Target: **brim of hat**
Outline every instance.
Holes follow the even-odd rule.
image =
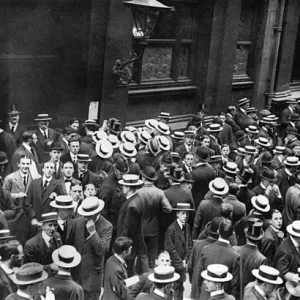
[[[202,158],[198,156],[197,153],[195,154],[197,155],[199,159],[199,161],[205,162],[209,162],[210,160],[210,156],[209,156],[205,159]]]
[[[209,184],[209,188],[212,193],[215,194],[220,195],[224,195],[228,193],[229,189],[228,185],[227,184],[222,192],[220,191],[215,190],[213,187],[213,182],[212,180]]]
[[[61,206],[56,204],[55,201],[56,200],[54,200],[50,202],[50,206],[54,208],[61,209],[68,209],[75,208],[77,204],[74,200],[73,203],[74,204],[67,206]]]
[[[240,106],[245,105],[245,104],[250,102],[249,98],[248,100],[244,100],[243,102],[238,104]]]
[[[257,129],[255,132],[251,131],[247,128],[244,130],[249,133],[256,134],[260,133],[259,132]]]
[[[195,181],[196,180],[188,179],[184,179],[183,182],[190,183],[194,183]]]
[[[98,208],[96,210],[89,212],[87,212],[83,211],[82,206],[81,204],[78,209],[78,213],[83,216],[90,216],[94,215],[99,212],[103,209],[105,205],[104,201],[98,201],[100,202]]]
[[[159,143],[159,147],[163,150],[166,151],[170,150],[171,146],[170,148],[170,145],[164,146]]]
[[[126,153],[123,148],[123,143],[119,148],[120,152],[124,155],[128,157],[133,157],[137,155],[137,151],[135,148],[134,151],[131,153]]]
[[[262,176],[260,176],[261,178],[267,180],[271,182],[275,182],[276,180],[276,178],[272,179]]]
[[[173,135],[170,136],[174,139],[181,140],[185,139],[183,138],[185,137],[177,137]]]
[[[94,126],[98,128],[100,127],[100,125],[96,123],[95,124],[93,123],[83,123],[82,126]]]
[[[263,282],[272,283],[270,284],[275,284],[279,285],[283,283],[283,280],[278,276],[277,280],[276,281],[265,278],[259,275],[259,270],[257,269],[256,269],[252,270],[253,277],[254,276],[259,279],[263,281]]]
[[[65,149],[62,147],[57,147],[51,148],[51,146],[49,150],[51,151],[55,150],[59,151],[63,151]]]
[[[128,142],[125,138],[124,140],[124,136],[126,132],[127,131],[122,131],[120,134],[121,139],[124,143],[127,142]],[[133,142],[129,142],[135,144],[136,144],[136,140],[135,138]]]
[[[184,177],[182,175],[182,177],[178,179],[174,177],[170,174],[169,177],[173,180],[177,182],[183,182],[184,181]]]
[[[268,212],[270,209],[270,204],[267,205],[265,209],[264,207],[264,209],[256,205],[255,200],[257,198],[253,197],[252,196],[251,202],[253,206],[253,207],[262,212]]]
[[[191,208],[187,209],[189,208],[172,208],[172,211],[195,211],[195,209]]]
[[[41,119],[37,118],[36,117],[35,121],[49,121],[53,119],[51,118],[39,118]]]
[[[57,222],[58,220],[57,216],[56,218],[53,218],[45,220],[39,220],[40,223],[43,223],[55,221]]]
[[[71,268],[76,266],[80,264],[81,260],[81,256],[77,251],[74,253],[74,257],[72,262],[70,263],[66,263],[59,260],[59,248],[52,253],[52,258],[54,263],[59,266],[65,268]]]
[[[104,153],[100,152],[100,143],[97,143],[95,149],[96,152],[99,157],[104,158],[108,158],[112,156],[113,152],[113,147],[110,149],[109,150],[107,154],[102,154]]]
[[[245,232],[245,234],[250,238],[253,240],[261,240],[262,239],[264,235],[264,232],[261,228],[261,232],[259,237],[254,237],[250,234],[249,234],[247,229]]]
[[[291,164],[286,161],[288,160],[284,160],[283,163],[284,164],[288,166],[299,166],[300,165],[300,161],[297,162],[297,164]]]
[[[209,132],[219,132],[223,130],[223,127],[222,127],[217,130],[213,130],[209,128],[206,130]]]
[[[245,152],[241,154],[243,154],[256,155],[257,153],[257,151],[253,152],[255,153],[251,152],[245,150]]]
[[[117,143],[113,145],[112,143],[113,150],[114,149],[120,148],[119,147],[120,145],[120,141],[117,141]]]
[[[15,238],[17,236],[6,236],[4,237],[0,237],[0,240],[11,239],[11,238]]]
[[[232,174],[237,174],[237,170],[233,171],[229,169],[226,168],[226,166],[224,166],[223,169],[225,171]]]
[[[231,280],[232,280],[233,276],[231,275],[233,274],[227,273],[227,276],[224,278],[218,278],[212,277],[207,274],[207,270],[201,272],[201,277],[209,281],[216,282],[227,282]]]
[[[15,273],[11,275],[13,277],[11,277],[14,283],[18,285],[26,285],[35,283],[43,281],[47,279],[48,277],[48,276],[47,272],[43,270],[42,272],[42,276],[40,278],[33,280],[27,281],[23,281],[19,280],[16,278],[16,274]]]
[[[143,183],[143,181],[139,179],[137,183],[125,183],[123,179],[122,179],[118,181],[119,184],[125,186],[141,186]]]
[[[158,177],[156,173],[155,176],[153,178],[149,177],[142,171],[140,172],[142,176],[151,181],[155,181]]]
[[[213,232],[211,229],[211,227],[212,221],[211,221],[207,223],[206,228],[206,232],[210,235],[218,237],[216,236],[218,236],[218,232]]]
[[[236,138],[236,141],[238,141],[247,137],[247,135],[243,135],[242,137],[238,138]]]
[[[4,162],[0,162],[0,165],[8,163],[8,159],[7,158]]]
[[[263,147],[270,147],[271,144],[269,142],[266,144],[261,144],[258,139],[253,140],[256,141],[254,142]]]
[[[89,158],[90,159],[83,159],[85,160],[77,158],[77,161],[86,162],[90,162],[93,160]]]
[[[292,224],[291,224],[287,226],[286,229],[289,234],[293,236],[300,237],[300,233],[294,232],[293,229]]]
[[[170,134],[170,130],[166,131],[167,132],[163,131],[157,127],[154,128],[157,130],[161,133],[165,135],[169,135]]]
[[[285,285],[286,288],[290,295],[291,294],[292,296],[299,297],[300,297],[300,285],[293,281],[287,281]]]
[[[148,275],[148,279],[153,282],[161,283],[165,283],[177,281],[180,277],[181,276],[177,273],[174,273],[174,276],[172,278],[163,280],[164,279],[158,279],[154,277],[154,273],[152,273]]]
[[[21,113],[18,111],[12,111],[7,113],[9,115],[16,115]]]
[[[155,127],[154,127],[150,124],[150,120],[146,120],[145,123],[146,126],[150,129],[155,129]]]

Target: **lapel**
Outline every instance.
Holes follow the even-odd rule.
[[[25,187],[19,170],[18,172],[17,170],[16,175],[14,178],[16,184],[20,190],[25,191]],[[27,188],[29,184],[29,182],[27,184]],[[28,177],[28,181],[29,181],[29,176]]]
[[[298,263],[299,265],[300,263],[300,255],[299,253],[292,242],[290,238],[291,237],[286,238],[288,239],[288,248],[292,250],[291,251],[293,255]]]
[[[66,196],[68,194],[66,189],[65,180],[64,182],[64,177],[63,177],[59,179],[61,180],[59,180],[60,182],[61,187],[62,185],[63,192]]]
[[[185,237],[183,232],[180,227],[176,219],[175,224],[175,231],[176,231],[179,238],[182,242],[184,245],[186,241],[185,242]]]
[[[270,235],[271,233],[273,237],[276,242],[277,246],[279,246],[280,242],[281,244],[282,239],[280,239],[274,230],[271,226],[267,227],[269,228]]]
[[[114,254],[113,259],[116,265],[118,265],[122,270],[125,275],[125,279],[129,277],[128,276],[126,268],[124,264],[122,264],[122,263]]]
[[[1,282],[3,282],[6,286],[9,292],[12,293],[14,292],[12,288],[12,283],[13,283],[12,281],[7,274],[2,268],[1,266],[0,269],[0,278]]]
[[[54,182],[55,180],[53,176],[52,178],[48,185],[46,189],[45,190],[42,186],[42,202],[46,202],[48,199],[50,195],[54,190],[55,188],[55,184]],[[41,183],[42,184],[43,184],[42,180]]]
[[[263,296],[259,293],[257,291],[255,288],[255,286],[253,286],[251,290],[252,292],[258,300],[265,300]]]

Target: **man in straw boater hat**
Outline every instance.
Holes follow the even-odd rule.
[[[222,198],[228,193],[229,189],[227,184],[223,178],[217,177],[209,183],[209,188],[212,193],[212,198],[208,199],[202,200],[197,210],[196,215],[194,220],[193,235],[193,239],[197,238],[200,232],[201,232],[205,229],[205,225],[215,217],[220,216],[220,209],[223,202]]]
[[[184,289],[183,284],[185,282],[186,278],[187,265],[192,248],[192,238],[188,220],[190,213],[194,211],[194,210],[189,203],[178,203],[173,209],[176,213],[177,218],[168,228],[165,234],[165,248],[170,254],[172,264],[177,272],[180,274],[180,278],[174,284],[174,299],[178,300],[183,299],[183,293]]]
[[[245,289],[244,300],[253,300],[272,299],[272,298],[276,299],[276,290],[283,282],[279,275],[280,275],[278,270],[272,267],[264,265],[262,265],[258,268],[251,271],[256,280],[255,282],[251,282],[247,285]]]
[[[285,280],[293,281],[298,282],[299,280],[298,271],[297,271],[300,266],[300,255],[299,251],[300,239],[300,221],[295,221],[286,227],[287,231],[289,235],[280,245],[277,249],[274,258],[274,267],[279,270],[281,277]]]
[[[220,137],[219,139],[220,132],[224,129],[223,128],[220,124],[214,123],[208,126],[210,127],[207,129],[209,133],[210,139],[210,144],[209,148],[213,150],[215,155],[221,155],[221,147],[219,141]]]
[[[111,240],[113,228],[112,224],[99,214],[105,205],[104,201],[96,197],[91,197],[83,200],[78,209],[78,214],[83,216],[75,219],[75,224],[74,245],[76,249],[81,255],[82,258],[79,266],[72,269],[72,278],[84,288],[85,299],[98,300],[100,295],[103,284],[104,268],[104,260],[109,248]]]
[[[170,119],[170,113],[166,112],[160,112],[160,115],[157,117],[159,121],[163,123],[168,124]]]
[[[25,243],[24,252],[24,262],[36,262],[42,264],[44,268],[50,275],[57,270],[57,266],[53,262],[51,256],[54,250],[55,250],[62,246],[62,241],[59,233],[56,232],[57,220],[57,212],[51,212],[42,215],[39,221],[42,226],[42,230],[38,231],[36,235]]]
[[[46,280],[45,285],[49,287],[53,292],[56,300],[70,300],[74,299],[79,300],[84,300],[84,292],[82,287],[72,279],[71,274],[71,269],[79,265],[81,260],[81,256],[76,250],[73,246],[68,245],[64,245],[59,248],[52,253],[52,258],[54,262],[58,267],[58,272],[55,276],[51,277]]]
[[[234,116],[234,120],[236,124],[240,127],[241,127],[243,119],[247,117],[247,111],[246,111],[249,106],[250,100],[246,98],[245,98],[238,100],[238,104],[239,108],[236,111]]]
[[[167,198],[164,192],[160,189],[154,186],[153,182],[157,179],[157,176],[154,168],[150,166],[146,166],[144,170],[141,171],[142,179],[144,183],[143,187],[138,190],[138,195],[142,203],[144,203],[144,214],[142,222],[142,226],[144,239],[146,244],[150,268],[154,267],[156,257],[158,256],[158,247],[159,225],[159,216],[162,211],[166,213],[170,213],[172,211],[172,207]]]
[[[82,125],[84,128],[85,132],[85,136],[80,138],[81,142],[83,142],[89,145],[91,145],[94,143],[93,134],[95,132],[99,129],[100,125],[94,120],[88,119],[90,120],[85,120],[85,121]]]
[[[259,132],[258,128],[256,127],[258,126],[253,125],[249,125],[245,130],[247,135],[246,140],[246,145],[254,146],[254,141],[257,137],[257,135]]]
[[[160,148],[159,147],[159,143],[156,137],[154,137],[148,141],[147,147],[147,151],[143,154],[137,157],[137,163],[139,164],[140,168],[140,169],[144,169],[144,167],[149,166],[154,166],[156,156],[159,152]]]
[[[248,226],[245,232],[246,236],[247,243],[242,246],[234,246],[233,248],[236,252],[240,254],[241,258],[241,279],[240,277],[241,284],[241,288],[240,292],[242,296],[244,293],[244,289],[248,283],[254,281],[252,280],[256,280],[250,272],[250,270],[259,268],[260,265],[266,265],[267,261],[266,257],[259,251],[258,246],[265,232],[262,230],[263,222],[258,219],[252,218],[248,220]]]
[[[203,285],[205,289],[209,294],[210,295],[209,299],[211,300],[215,299],[222,300],[235,300],[235,299],[232,295],[228,295],[224,290],[224,284],[227,282],[231,281],[233,277],[231,273],[229,273],[228,268],[228,267],[222,264],[210,264],[212,265],[208,265],[206,270],[201,272],[201,276],[203,279]]]
[[[120,154],[124,156],[127,160],[129,169],[128,173],[133,174],[139,175],[140,173],[140,167],[136,160],[137,151],[135,147],[135,144],[128,142],[124,142],[126,143],[122,143],[119,148],[120,150]]]
[[[17,107],[15,104],[11,104],[7,113],[8,115],[8,122],[5,124],[4,129],[5,131],[9,133],[14,137],[17,147],[19,147],[21,145],[22,141],[22,134],[26,129],[24,125],[20,123],[19,124],[20,116],[20,111],[18,111]]]
[[[286,129],[289,124],[290,124],[290,120],[292,115],[295,111],[295,109],[297,105],[297,100],[292,98],[287,101],[288,106],[285,108],[281,114],[281,135],[282,139],[284,139],[286,134]]]
[[[277,296],[277,300],[298,300],[300,297],[300,285],[298,280],[298,282],[290,281],[286,281],[285,284],[285,286],[278,289],[276,294]],[[300,268],[298,268],[298,275],[300,275]]]
[[[196,153],[197,147],[194,146],[195,136],[195,132],[192,130],[188,130],[184,131],[184,142],[176,147],[175,150],[175,152],[179,153],[180,157],[183,159],[186,153],[190,153],[191,152]],[[175,131],[174,135],[176,133]],[[177,134],[178,136],[178,133]]]
[[[155,287],[153,291],[149,294],[144,293],[140,293],[137,297],[136,300],[156,300],[173,299],[171,295],[172,291],[172,286],[176,285],[177,282],[180,277],[179,273],[175,273],[175,271],[174,267],[170,266],[159,266],[153,269],[155,271],[148,276],[149,280],[153,282]],[[173,298],[176,299],[178,298]]]
[[[50,300],[54,299],[53,294],[49,288],[45,289],[44,281],[48,278],[48,274],[43,270],[43,266],[41,264],[32,262],[33,263],[26,263],[14,274],[13,279],[14,283],[16,284],[18,288],[17,292],[9,295],[6,299],[11,300],[19,300],[38,299],[42,299],[41,296],[47,296],[43,299]]]
[[[284,146],[276,146],[274,150],[273,151],[274,154],[273,159],[273,163],[272,161],[271,166],[274,170],[278,171],[280,169],[284,168],[284,166],[283,162],[286,158],[288,156],[292,156],[292,150]]]

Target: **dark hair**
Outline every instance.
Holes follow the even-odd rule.
[[[69,135],[76,132],[75,131],[73,128],[72,128],[68,126],[66,127],[64,127],[63,131],[63,135]]]
[[[209,136],[204,134],[205,135],[200,136],[199,141],[202,142],[203,142],[203,140],[207,138],[210,139],[210,137]]]
[[[74,168],[73,162],[69,160],[66,161],[62,163],[62,167],[64,167],[64,165],[68,163],[72,164],[73,168]]]
[[[225,219],[221,221],[219,225],[219,236],[224,239],[227,240],[233,235],[233,228],[231,220],[227,219]]]
[[[273,215],[273,214],[278,213],[280,213],[282,216],[282,214],[279,210],[275,209],[271,209],[268,213],[268,218],[271,219],[272,219]]]
[[[85,127],[88,131],[92,131],[93,132],[97,131],[97,127],[94,125],[86,125]]]
[[[219,112],[218,116],[225,116],[225,112]]]
[[[125,251],[126,251],[132,246],[133,242],[131,238],[123,236],[121,236],[116,239],[113,244],[112,247],[113,252],[117,254],[118,255]]]
[[[87,187],[91,185],[95,188],[96,191],[96,187],[93,183],[89,183],[84,186],[84,191],[86,191]]]
[[[69,125],[71,125],[77,122],[79,123],[79,119],[74,117],[75,118],[73,118],[69,121]]]
[[[233,206],[231,204],[227,203],[222,203],[221,206],[220,211],[221,217],[223,217],[230,220],[232,219],[233,210]]]
[[[31,157],[25,154],[23,155],[21,155],[18,160],[18,163],[20,163],[21,159],[24,158],[29,159],[31,162]]]
[[[69,146],[71,143],[72,142],[79,142],[79,146],[81,144],[80,140],[77,138],[71,138],[69,142]]]
[[[28,142],[29,139],[32,139],[33,133],[33,131],[26,130],[28,131],[24,131],[22,134],[22,138],[24,142]]]
[[[234,195],[236,195],[238,193],[239,189],[239,185],[237,183],[233,182],[234,183],[230,183],[229,186],[229,194]]]
[[[6,261],[10,259],[12,255],[16,255],[19,254],[18,246],[20,246],[21,245],[19,241],[15,240],[11,240],[1,245],[0,246],[0,253],[2,260],[2,261]]]
[[[222,144],[221,146],[221,150],[223,150],[223,148],[228,147],[230,146],[227,144]]]
[[[192,155],[195,159],[195,157],[194,153],[190,152],[186,152],[183,156],[183,159],[185,159],[187,155]]]
[[[233,106],[229,106],[229,108],[228,106],[226,112],[228,113],[232,113],[231,112],[236,110],[237,109]]]
[[[72,187],[76,186],[80,186],[83,187],[82,183],[80,182],[71,182],[70,189],[72,189]]]

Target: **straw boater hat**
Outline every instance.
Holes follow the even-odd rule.
[[[201,276],[205,279],[212,282],[216,282],[221,283],[230,281],[233,277],[231,273],[229,273],[228,268],[227,266],[220,264],[210,264],[212,265],[208,265],[206,270],[201,272]]]
[[[170,117],[170,113],[166,112],[160,112],[160,115],[156,118],[165,119],[169,119]]]
[[[254,208],[261,212],[268,212],[270,209],[269,201],[268,198],[262,195],[257,195],[259,196],[254,196],[251,198],[251,202]]]
[[[75,247],[68,245],[64,245],[57,249],[52,253],[52,259],[55,264],[60,267],[67,268],[72,268],[80,264],[81,260],[81,256],[79,252],[76,251]]]
[[[155,119],[147,119],[149,120],[145,120],[145,123],[146,127],[147,127],[152,130],[156,128],[156,126],[158,123],[159,122]]]
[[[215,163],[222,163],[223,161],[222,156],[220,155],[214,155],[210,157],[210,161],[209,162],[210,164]]]
[[[56,197],[55,200],[54,200],[50,202],[50,206],[59,209],[70,209],[76,207],[77,204],[76,203],[71,196],[67,195],[60,195]]]
[[[140,140],[143,144],[147,144],[148,142],[151,138],[151,136],[149,132],[145,130],[144,130],[138,133],[138,135]]]
[[[143,181],[139,179],[139,176],[134,174],[125,174],[127,175],[123,175],[121,180],[118,181],[119,184],[125,186],[139,186],[143,184]]]
[[[223,170],[229,173],[233,174],[237,174],[237,172],[238,168],[236,163],[232,162],[228,162],[223,166]]]
[[[150,281],[158,283],[168,283],[176,281],[180,278],[180,275],[177,273],[175,273],[175,268],[171,266],[159,266],[155,268],[154,269],[154,273],[151,273],[148,277]]]
[[[289,167],[293,167],[294,166],[296,167],[300,165],[299,159],[298,157],[290,156],[286,158],[283,162],[283,164]]]
[[[253,146],[245,146],[244,151],[245,154],[254,155],[257,153],[257,149]]]
[[[92,134],[92,138],[95,143],[99,142],[101,140],[105,140],[107,139],[107,135],[105,131],[101,130],[97,131]]]
[[[18,111],[17,106],[15,104],[11,104],[9,108],[9,111],[6,113],[9,115],[15,115],[20,114],[20,111]]]
[[[271,146],[271,145],[268,140],[268,139],[263,137],[259,137],[259,138],[254,140],[256,144],[260,145],[261,146],[266,148]]]
[[[264,282],[270,283],[272,284],[279,285],[283,283],[283,281],[280,277],[279,274],[280,274],[278,270],[272,267],[264,265],[262,265],[258,268],[260,269],[256,269],[252,270],[252,274],[258,279]]]
[[[22,265],[19,270],[17,270],[15,274],[12,275],[12,279],[15,284],[18,285],[27,285],[37,283],[45,280],[48,278],[48,274],[43,270],[43,265],[33,262],[32,262]]]
[[[214,123],[208,126],[210,127],[207,129],[208,132],[213,133],[219,132],[223,130],[223,126],[222,128],[221,125],[216,123]]]
[[[78,209],[78,213],[83,216],[90,216],[94,215],[98,213],[103,209],[105,204],[104,201],[96,197],[89,197],[85,199],[84,199]]]
[[[184,132],[184,136],[187,137],[195,137],[196,134],[194,130],[185,130]]]
[[[256,113],[257,111],[258,110],[254,107],[249,107],[248,109],[247,107],[246,113],[248,114],[252,113]]]
[[[158,135],[158,140],[160,148],[165,151],[171,150],[170,149],[170,144],[169,139],[165,136],[161,136],[163,135],[159,136]]]
[[[247,132],[253,134],[258,134],[259,133],[259,129],[258,131],[257,126],[251,125],[250,125],[244,130]]]
[[[191,208],[191,204],[189,203],[177,203],[176,207],[171,210],[176,211],[195,211],[193,210],[195,209]]]
[[[170,130],[169,126],[162,122],[158,122],[155,127],[161,134],[168,135],[170,134]]]
[[[260,121],[261,123],[268,124],[274,124],[274,120],[268,116],[267,117],[263,117]]]
[[[287,281],[285,285],[286,288],[289,294],[295,297],[300,297],[300,286],[299,282],[291,281]],[[297,269],[298,275],[300,278],[300,268]]]
[[[93,126],[97,128],[101,127],[99,126],[101,125],[97,124],[96,120],[88,119],[89,120],[85,120],[85,122],[81,125],[85,127],[86,126]]]
[[[283,154],[286,148],[285,146],[276,146],[274,150],[273,149],[274,154]]]
[[[300,221],[298,220],[296,221],[295,221],[291,224],[286,227],[288,228],[286,228],[288,233],[293,236],[300,237]]]
[[[116,135],[110,134],[109,134],[107,138],[107,142],[108,140],[111,144],[113,148],[113,149],[117,149],[119,147],[120,143],[120,142]]]
[[[263,223],[260,219],[256,218],[250,218],[248,221],[248,226],[245,232],[246,236],[255,241],[260,240],[263,238],[264,232],[262,229]]]
[[[113,153],[113,147],[111,143],[107,140],[100,140],[100,141],[96,143],[95,150],[98,156],[104,159],[111,157]]]
[[[6,229],[2,229],[1,231],[0,229],[0,241],[3,240],[15,238],[16,237],[10,234],[10,230]]]
[[[209,187],[210,191],[214,194],[219,195],[224,195],[228,193],[229,189],[228,185],[227,184],[223,178],[218,177],[211,181],[210,180]]]
[[[90,160],[89,154],[88,154],[81,153],[77,155],[77,161],[86,162],[91,162],[92,160],[91,158]]]
[[[58,217],[57,212],[49,212],[51,213],[46,213],[41,215],[41,219],[39,221],[42,223],[50,222],[55,221],[59,220],[58,219]]]
[[[172,138],[178,140],[183,140],[184,138],[184,133],[180,131],[175,131],[174,134],[171,135]]]
[[[288,99],[286,103],[289,104],[297,104],[298,103],[297,99],[293,98],[290,98],[289,101]]]
[[[128,157],[132,157],[136,156],[137,152],[137,151],[134,144],[129,142],[124,142],[126,143],[121,144],[119,148],[121,153],[125,156]]]
[[[134,134],[130,131],[122,131],[120,135],[121,141],[124,143],[128,142],[131,143],[136,144],[136,138]]]
[[[42,121],[48,121],[52,120],[52,118],[48,116],[50,115],[48,114],[38,114],[36,118],[35,117],[35,121],[39,122]]]
[[[250,100],[246,98],[243,98],[239,100],[238,103],[239,106],[242,106],[250,102]]]

